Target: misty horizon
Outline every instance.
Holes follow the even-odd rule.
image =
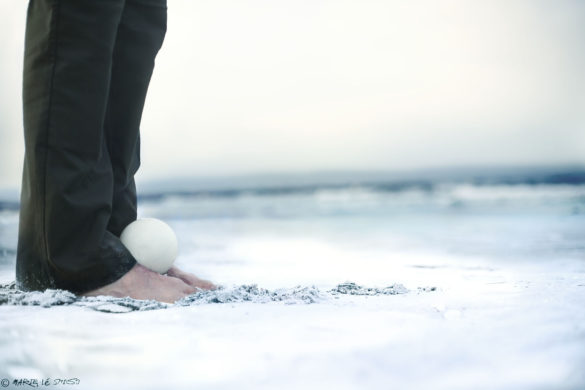
[[[341,2],[328,0],[279,2],[222,0],[211,2],[168,0],[168,31],[158,56],[141,123],[141,166],[136,180],[145,182],[171,176],[236,176],[279,172],[413,170],[436,166],[541,166],[585,163],[585,76],[585,39],[581,31],[585,20],[585,3],[569,1],[468,2],[464,1],[404,3],[392,1]],[[0,2],[0,31],[5,38],[0,49],[0,162],[0,187],[20,187],[24,149],[21,100],[22,66],[26,2]]]

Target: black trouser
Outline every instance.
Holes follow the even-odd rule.
[[[124,227],[136,219],[136,191],[134,176],[140,165],[140,147],[139,128],[144,103],[156,55],[162,44],[166,30],[166,0],[30,0],[28,7],[23,78],[23,101],[25,154],[22,181],[16,269],[17,286],[24,290],[43,290],[47,288],[59,288],[81,293],[109,284],[124,276],[137,262],[118,238]]]

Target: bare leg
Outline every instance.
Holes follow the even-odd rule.
[[[178,278],[162,275],[147,268],[137,263],[133,268],[122,277],[113,283],[91,291],[79,295],[82,296],[96,296],[103,295],[117,297],[129,297],[142,300],[151,299],[169,303],[173,303],[178,300],[197,291],[195,287],[191,286]]]

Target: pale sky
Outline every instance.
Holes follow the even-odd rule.
[[[585,164],[585,1],[524,1],[258,0],[168,0],[168,31],[151,82],[141,128],[142,165],[137,179],[144,180],[180,175],[224,175],[346,169],[402,170],[439,166]],[[21,82],[26,1],[0,0],[0,174],[0,187],[20,187],[23,153]]]

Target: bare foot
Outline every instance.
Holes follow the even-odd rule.
[[[173,266],[167,271],[167,275],[173,277],[181,279],[182,281],[191,286],[199,289],[208,290],[212,290],[217,289],[217,286],[211,282],[207,280],[201,279],[191,273],[186,272],[179,269],[175,266]]]
[[[172,303],[197,291],[194,287],[175,277],[162,275],[139,264],[137,264],[122,277],[116,281],[110,284],[94,290],[79,295],[90,296],[107,295],[117,297],[130,297],[136,299],[153,299],[163,302]]]

